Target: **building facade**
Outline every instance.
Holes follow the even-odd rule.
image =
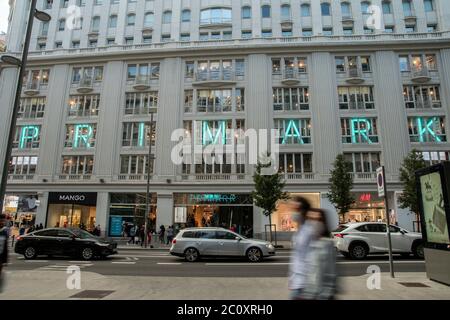
[[[152,199],[148,214],[153,226],[168,225],[236,225],[239,232],[260,236],[269,220],[250,202],[254,166],[248,163],[249,147],[241,144],[243,137],[238,134],[228,134],[226,129],[277,129],[280,135],[279,171],[285,175],[287,192],[307,196],[314,205],[334,210],[326,197],[330,169],[337,154],[342,153],[353,165],[356,203],[346,219],[362,221],[385,219],[382,199],[377,198],[375,172],[380,163],[386,167],[389,200],[400,225],[413,230],[414,215],[398,207],[400,163],[412,148],[418,149],[430,163],[450,159],[450,145],[448,133],[450,111],[450,9],[445,0],[346,0],[237,0],[38,0],[38,8],[52,15],[51,23],[36,22],[31,43],[30,59],[24,85],[7,191],[6,212],[15,213],[19,223],[42,223],[47,226],[100,225],[107,235],[120,236],[123,221],[134,222],[145,216],[147,166],[150,170]],[[170,139],[176,129],[199,139],[202,145],[236,145],[233,157],[244,161],[231,161],[226,156],[214,154],[213,162],[204,161],[173,163],[172,151],[178,142]],[[5,151],[8,119],[11,114],[17,70],[3,65],[0,87],[2,106],[0,110],[0,153]],[[7,44],[9,54],[20,52],[27,10],[25,0],[12,5]],[[281,237],[288,236],[295,226],[289,214],[274,213],[274,220]]]

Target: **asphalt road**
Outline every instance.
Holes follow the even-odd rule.
[[[180,258],[172,256],[166,251],[122,250],[116,255],[110,257],[105,260],[82,261],[71,258],[49,258],[44,256],[34,260],[27,260],[16,254],[11,254],[7,271],[22,270],[50,270],[65,271],[68,266],[79,265],[80,269],[105,275],[137,276],[187,277],[284,277],[288,274],[290,251],[278,251],[275,257],[268,258],[260,263],[250,263],[243,259],[203,259],[199,262],[189,263]],[[365,261],[356,261],[348,260],[341,256],[337,258],[338,272],[339,276],[356,276],[366,274],[368,266],[378,265],[382,272],[389,272],[388,255],[380,256],[369,256]],[[394,256],[395,263],[394,268],[396,272],[425,272],[425,261],[409,257]]]

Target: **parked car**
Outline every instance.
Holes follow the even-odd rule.
[[[366,258],[367,254],[384,253],[388,252],[388,244],[386,224],[378,222],[363,222],[361,223],[352,223],[340,225],[333,233],[336,247],[338,251],[346,257],[359,260]],[[424,258],[422,237],[421,233],[411,232],[391,224],[390,229],[393,253],[399,253],[406,256],[412,254],[418,258]]]
[[[59,256],[78,256],[85,260],[90,260],[96,257],[105,257],[117,253],[117,243],[97,237],[82,229],[60,228],[50,228],[41,230],[22,236],[17,237],[15,247],[15,252],[23,255],[27,259],[33,259],[40,255]]]
[[[186,228],[179,232],[172,242],[170,253],[175,256],[184,257],[187,261],[192,262],[196,261],[201,257],[245,257],[252,262],[258,262],[267,257],[275,255],[275,248],[270,242],[254,239],[249,239],[232,231],[222,228]]]

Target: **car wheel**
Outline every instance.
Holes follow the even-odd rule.
[[[420,244],[415,245],[413,251],[413,253],[416,258],[423,259],[424,257],[424,247],[422,243],[418,243]]]
[[[366,245],[362,243],[358,243],[351,245],[349,249],[349,253],[351,258],[356,260],[360,260],[365,259],[368,253],[368,250]]]
[[[33,247],[27,247],[24,252],[24,257],[29,260],[31,259],[35,259],[37,257],[37,253],[35,248]]]
[[[261,250],[259,248],[253,247],[249,249],[248,248],[246,255],[249,261],[252,262],[259,262],[263,259],[263,255]]]
[[[84,261],[85,260],[90,260],[94,257],[94,253],[93,249],[89,247],[86,247],[82,250],[81,255]]]
[[[198,260],[199,258],[199,253],[197,249],[193,248],[189,248],[184,251],[185,259],[185,260],[189,262],[194,262]]]

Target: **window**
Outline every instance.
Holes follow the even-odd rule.
[[[126,93],[125,110],[125,115],[147,115],[152,112],[156,112],[158,105],[158,91],[149,91],[151,92],[146,92]]]
[[[393,26],[385,26],[384,31],[386,33],[394,33],[395,27]]]
[[[370,56],[361,56],[360,59],[361,66],[361,70],[364,72],[371,72]]]
[[[291,20],[291,9],[290,5],[282,5],[281,8],[281,17],[282,21],[287,21]]]
[[[300,119],[274,119],[274,129],[279,131],[280,136],[279,141],[280,144],[311,144],[311,120],[308,118],[304,118]]]
[[[184,33],[180,35],[180,41],[182,41],[186,42],[190,41],[190,34],[188,33]]]
[[[156,62],[148,64],[149,63],[137,64],[129,64],[127,70],[127,80],[134,80],[138,77],[142,79],[147,78],[155,79],[159,79],[159,75],[160,63]]]
[[[193,90],[185,90],[184,93],[184,112],[187,113],[191,113],[193,110]]]
[[[201,11],[200,22],[201,25],[218,24],[228,24],[232,22],[232,10],[228,8],[208,8],[210,9],[205,9]]]
[[[322,16],[331,16],[331,7],[329,3],[325,2],[323,3],[321,3],[321,12]]]
[[[346,35],[353,35],[353,27],[344,27],[343,30],[343,34]]]
[[[88,117],[97,116],[99,108],[100,102],[100,95],[82,95],[78,96],[69,96],[69,108],[68,117]]]
[[[41,24],[41,28],[40,35],[46,37],[48,35],[49,23],[47,22],[42,22]]]
[[[346,68],[346,66],[345,57],[335,57],[335,60],[336,72],[340,73],[345,72]]]
[[[236,235],[233,233],[225,231],[216,231],[216,234],[215,239],[228,240],[236,240],[237,235]]]
[[[191,11],[188,9],[186,9],[182,11],[182,22],[190,22],[191,18]]]
[[[268,38],[272,37],[272,30],[271,30],[265,29],[267,30],[262,30],[262,37],[264,38]]]
[[[62,156],[62,163],[61,174],[68,175],[90,175],[93,173],[94,161],[94,156],[90,155],[85,156]]]
[[[304,17],[309,17],[311,16],[311,12],[310,5],[308,4],[302,4],[301,7],[301,16]]]
[[[235,62],[235,75],[238,77],[244,77],[245,75],[245,60],[243,59],[236,59]]]
[[[101,82],[103,79],[103,67],[99,66],[94,66],[96,67],[82,67],[84,68],[77,67],[73,68],[72,77],[72,84],[77,84],[81,82],[85,83],[86,84],[91,84],[94,82]]]
[[[383,1],[382,4],[382,10],[383,14],[392,14],[392,10],[391,1]]]
[[[242,19],[251,19],[251,7],[247,6],[244,6],[242,9]]]
[[[232,112],[232,89],[219,89],[217,90],[197,90],[197,112],[201,113],[205,112],[209,113],[222,112]]]
[[[98,40],[94,39],[96,40],[89,40],[89,46],[90,48],[94,48],[97,47],[98,44]]]
[[[333,29],[331,28],[323,28],[323,35],[326,36],[332,36],[333,34]]]
[[[423,158],[430,166],[444,161],[449,161],[450,159],[450,152],[448,151],[425,151],[421,152],[418,152],[422,154]]]
[[[76,40],[77,41],[72,41],[71,48],[80,48],[80,41]]]
[[[77,5],[81,7],[82,7],[86,5],[86,0],[77,0]]]
[[[66,131],[65,142],[64,147],[69,148],[74,148],[87,149],[95,147],[96,137],[96,129],[97,125],[94,123],[92,124],[86,123],[84,124],[72,124],[66,125]]]
[[[55,43],[54,48],[57,49],[59,49],[63,47],[63,46],[62,42],[58,41],[56,42]]]
[[[52,9],[53,1],[54,0],[45,0],[44,3],[44,9]]]
[[[313,173],[312,162],[312,153],[280,153],[279,156],[279,168],[278,172],[282,174],[291,173]]]
[[[130,26],[134,26],[135,24],[135,18],[136,18],[135,14],[130,14],[128,15],[127,16],[127,25]]]
[[[154,23],[154,14],[151,12],[149,12],[144,15],[144,27],[152,27]]]
[[[409,57],[407,56],[401,56],[399,57],[399,61],[400,71],[402,72],[406,72],[410,70],[409,59]]]
[[[111,0],[111,4],[119,4],[120,0]]]
[[[61,8],[67,8],[69,3],[69,0],[61,0]]]
[[[262,18],[270,18],[271,16],[271,6],[269,5],[263,5],[261,8],[261,14]]]
[[[15,136],[14,134],[13,148],[26,149],[35,149],[39,148],[40,142],[41,125],[24,125],[22,126],[17,126],[16,129]]]
[[[114,45],[115,43],[115,38],[107,38],[106,40],[106,44],[109,45]]]
[[[347,2],[343,2],[342,4],[341,2],[341,9],[342,17],[345,18],[351,18],[352,16],[351,8],[351,4]]]
[[[402,0],[403,12],[405,17],[408,17],[413,16],[413,12],[411,0]]]
[[[161,42],[167,42],[171,41],[171,35],[169,34],[163,34],[161,37]]]
[[[433,24],[431,25],[427,25],[427,32],[433,33],[431,32],[435,32],[439,31],[437,29],[437,25]]]
[[[273,111],[300,111],[309,110],[309,93],[307,87],[303,87],[299,88],[273,88]]]
[[[117,26],[117,15],[112,15],[111,17],[110,15],[109,22],[109,28],[116,28]]]
[[[37,50],[41,51],[46,50],[46,43],[38,43],[37,48]]]
[[[441,108],[440,88],[439,85],[433,85],[431,86],[404,86],[403,90],[403,94],[405,102],[405,107],[408,109],[422,109]]]
[[[97,32],[99,31],[100,23],[100,17],[96,16],[98,17],[93,17],[91,23],[91,31],[93,32]]]
[[[25,73],[23,80],[23,86],[29,89],[36,89],[38,90],[47,88],[49,80],[50,70],[46,69],[39,69],[35,70],[26,70]]]
[[[66,20],[64,19],[60,19],[58,22],[58,31],[64,31],[65,29]]]
[[[373,109],[375,108],[374,104],[373,89],[372,87],[364,86],[356,86],[352,87],[338,87],[339,105],[339,109],[344,110],[360,110]]]
[[[150,35],[143,35],[142,40],[142,42],[148,44],[148,43],[152,43],[152,36]]]
[[[447,141],[445,129],[445,117],[441,116],[437,116],[435,117],[408,117],[408,127],[410,139],[410,142],[438,142],[438,143]]]
[[[185,78],[193,78],[195,71],[195,62],[191,61],[187,61],[185,64]]]
[[[361,144],[367,144],[378,143],[378,136],[377,123],[376,118],[341,118],[341,123],[342,143]]]
[[[434,5],[433,0],[424,0],[424,4],[425,12],[433,12],[434,10]]]
[[[302,30],[302,35],[305,37],[312,37],[313,35],[312,29],[307,28]]]
[[[19,110],[17,115],[17,119],[34,119],[43,118],[45,109],[46,101],[46,97],[34,97],[32,98],[22,98],[20,102]]]
[[[370,13],[369,8],[371,5],[371,3],[367,1],[363,1],[362,3],[361,1],[361,12],[363,16],[369,15]]]
[[[32,175],[36,173],[37,165],[38,161],[38,157],[34,156],[13,156],[10,160],[8,174],[15,175]]]
[[[138,175],[147,174],[148,167],[151,175],[153,172],[153,159],[148,164],[148,155],[120,155],[120,174],[124,175]]]
[[[405,26],[405,32],[408,33],[412,33],[416,32],[416,26],[414,25],[409,25]]]
[[[282,32],[282,37],[291,37],[293,36],[292,29],[283,29]]]
[[[122,147],[148,147],[150,142],[150,122],[127,122],[123,124],[122,139]],[[152,143],[153,147],[155,145],[156,129],[156,122],[153,122]]]
[[[166,11],[163,13],[162,22],[164,24],[170,24],[171,22],[172,16],[172,12],[170,11]]]
[[[244,39],[251,39],[252,37],[252,31],[250,30],[245,30],[247,31],[242,31],[241,34],[241,38]]]
[[[102,5],[103,4],[103,0],[94,0],[94,5],[99,6],[97,5]]]
[[[245,111],[245,89],[243,88],[238,88],[236,89],[235,90],[235,98],[236,108],[236,112],[240,112]]]
[[[377,169],[380,165],[381,161],[379,152],[365,152],[361,153],[344,153],[345,160],[351,164],[353,173],[375,173]]]
[[[125,37],[124,42],[125,45],[132,45],[134,41],[134,38],[132,37]]]

